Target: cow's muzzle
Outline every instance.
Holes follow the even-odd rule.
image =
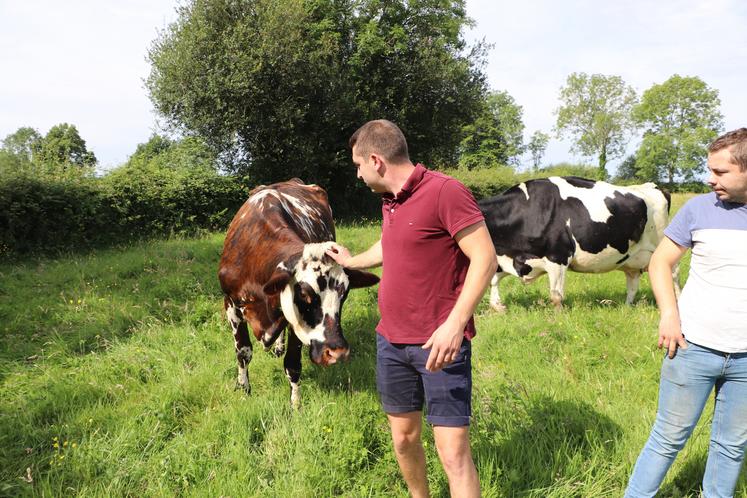
[[[346,341],[344,339],[333,344],[312,341],[310,347],[310,358],[312,362],[318,365],[327,366],[334,364],[340,360],[347,360],[349,356],[349,347]]]

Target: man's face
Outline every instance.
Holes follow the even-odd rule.
[[[707,163],[710,172],[708,183],[715,192],[720,200],[737,203],[747,203],[747,171],[740,171],[740,167],[732,161],[731,153],[727,147],[714,153],[709,154]]]
[[[373,192],[380,193],[384,192],[383,186],[381,184],[381,176],[377,167],[375,159],[369,154],[367,158],[358,154],[357,146],[353,146],[352,153],[352,160],[357,169],[357,178],[361,179]]]

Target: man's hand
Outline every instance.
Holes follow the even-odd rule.
[[[447,321],[441,324],[422,347],[424,349],[432,349],[426,363],[426,369],[431,372],[436,372],[451,363],[455,358],[459,352],[464,336],[464,327],[451,322],[447,318]]]
[[[668,349],[668,356],[670,359],[674,358],[678,346],[683,349],[687,349],[687,344],[681,330],[681,328],[678,316],[666,316],[662,315],[659,325],[659,331],[658,348],[661,350],[662,346]]]
[[[348,249],[336,243],[333,243],[332,249],[326,251],[326,254],[336,262],[342,266],[346,268],[346,263],[352,256]]]

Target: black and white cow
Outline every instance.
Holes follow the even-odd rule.
[[[283,331],[291,324],[283,366],[291,386],[291,403],[296,407],[300,401],[301,345],[309,346],[312,363],[326,366],[348,357],[349,347],[341,328],[341,310],[349,289],[374,285],[380,278],[371,273],[345,269],[325,254],[335,239],[335,230],[326,192],[316,185],[306,185],[298,179],[288,181],[255,188],[229,225],[218,272],[220,284],[224,294],[224,307],[234,335],[238,367],[238,385],[249,393],[250,387],[247,367],[252,358],[252,347],[247,326],[251,327],[254,335],[267,349],[276,344],[276,354],[282,354],[284,344]]]
[[[653,183],[623,187],[603,182],[569,176],[530,180],[512,187],[501,195],[480,200],[479,204],[496,250],[499,267],[491,282],[490,306],[497,311],[506,311],[499,297],[499,282],[507,275],[517,276],[527,284],[544,273],[548,273],[551,300],[556,307],[561,307],[563,295],[566,270],[585,273],[597,273],[620,270],[625,273],[627,282],[626,304],[631,304],[637,291],[641,273],[646,270],[651,256],[663,236],[663,231],[667,224],[670,201],[669,193],[661,190]]]

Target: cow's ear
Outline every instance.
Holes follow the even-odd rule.
[[[266,295],[271,296],[279,294],[289,282],[291,278],[291,274],[288,270],[277,268],[270,278],[268,282],[265,283],[263,290]]]
[[[373,286],[379,282],[379,277],[373,273],[349,269],[344,269],[349,279],[349,288],[352,289]]]

